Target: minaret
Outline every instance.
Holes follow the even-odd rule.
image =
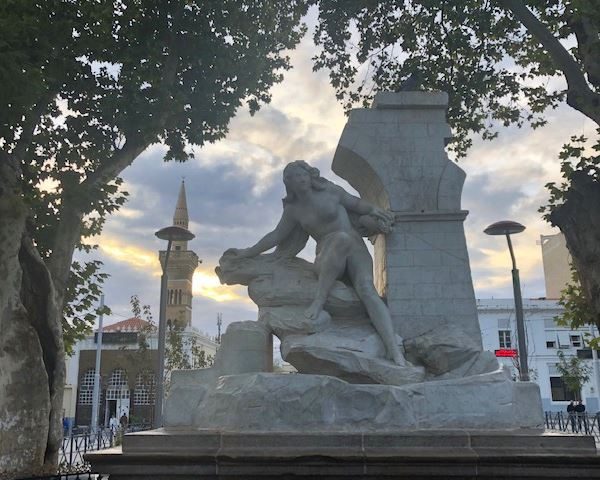
[[[175,241],[172,245],[167,272],[168,276],[167,293],[167,306],[166,311],[167,325],[172,325],[182,329],[191,326],[192,312],[192,279],[194,272],[201,261],[195,253],[188,249],[187,241]],[[173,225],[188,229],[189,220],[184,180],[182,181],[173,218]],[[162,265],[163,264],[166,251],[159,251],[159,257]]]

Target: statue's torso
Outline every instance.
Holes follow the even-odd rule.
[[[327,189],[319,191],[315,189],[311,196],[303,199],[299,199],[289,207],[294,218],[310,236],[314,238],[317,242],[329,234],[335,232],[340,232],[355,233],[345,209],[340,202],[339,195],[334,191]]]

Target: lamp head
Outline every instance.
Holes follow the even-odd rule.
[[[494,223],[488,226],[483,232],[489,235],[509,235],[513,234],[520,233],[525,230],[526,227],[517,222],[507,220]]]
[[[161,229],[155,233],[155,236],[162,240],[173,241],[188,241],[194,239],[195,235],[185,228],[173,225],[173,226],[166,227]]]

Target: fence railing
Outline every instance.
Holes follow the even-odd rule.
[[[107,477],[100,474],[88,472],[83,473],[65,474],[60,474],[47,476],[35,477],[30,477],[18,480],[101,480]]]
[[[585,435],[593,435],[598,443],[600,440],[600,412],[595,414],[579,413],[553,412],[546,411],[545,414],[545,426],[546,430],[551,430],[571,433]]]
[[[81,434],[66,436],[63,439],[62,446],[59,452],[59,456],[58,460],[60,472],[67,473],[87,467],[86,463],[83,456],[88,452],[113,447],[120,433],[109,429],[103,429],[96,432],[88,432]]]
[[[152,425],[132,425],[125,429],[102,429],[95,432],[88,431],[74,435],[66,436],[63,439],[62,446],[59,452],[59,472],[65,474],[73,472],[89,472],[89,466],[84,459],[84,455],[89,452],[106,449],[119,444],[124,433],[150,429]]]

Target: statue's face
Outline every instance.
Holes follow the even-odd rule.
[[[294,193],[300,193],[308,191],[312,188],[311,182],[311,178],[308,172],[304,169],[300,167],[290,167],[286,173],[285,179],[288,186]]]

